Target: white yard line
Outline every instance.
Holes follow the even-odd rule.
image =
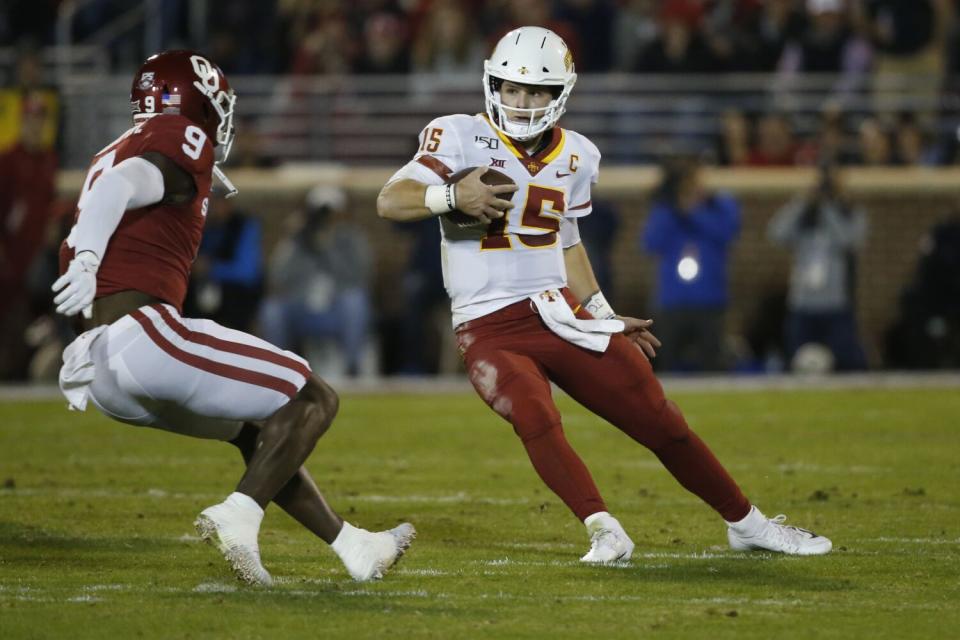
[[[943,545],[960,544],[960,538],[951,539],[941,538],[911,538],[889,537],[871,538],[861,539],[862,542],[879,542],[902,543],[924,545]]]

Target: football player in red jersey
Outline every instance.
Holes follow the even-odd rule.
[[[385,532],[369,532],[346,523],[330,507],[302,465],[333,419],[338,407],[337,393],[311,372],[305,360],[253,336],[207,321],[180,317],[192,262],[200,242],[215,174],[231,195],[236,191],[217,165],[227,158],[234,135],[233,116],[236,97],[221,70],[202,55],[188,51],[168,51],[150,57],[135,75],[130,97],[135,126],[94,156],[81,192],[74,225],[61,247],[61,276],[54,284],[56,310],[68,316],[83,313],[85,331],[65,350],[59,385],[73,408],[84,410],[89,399],[104,414],[121,422],[227,441],[239,447],[248,468],[227,500],[201,511],[195,523],[201,537],[217,547],[242,581],[268,586],[273,580],[261,563],[257,538],[265,507],[272,501],[332,547],[355,580],[378,579],[403,553],[416,533],[408,522]]]

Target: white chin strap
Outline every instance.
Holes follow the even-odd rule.
[[[226,191],[222,194],[226,198],[230,198],[234,196],[238,193],[238,190],[231,181],[216,163],[213,168],[213,173],[222,184]]]
[[[552,115],[556,112],[557,100],[552,100],[546,107],[534,109],[510,108],[505,108],[500,100],[499,92],[495,92],[493,102],[498,114],[499,127],[510,137],[520,141],[525,141],[535,137],[552,127],[557,119]],[[526,121],[518,122],[510,119],[507,114],[508,109],[515,116],[521,116]],[[538,113],[542,114],[537,118]]]

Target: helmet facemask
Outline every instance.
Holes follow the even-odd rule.
[[[487,113],[495,127],[502,133],[515,140],[526,141],[534,138],[553,127],[565,112],[567,99],[572,89],[572,82],[565,85],[529,83],[549,89],[555,96],[545,107],[529,108],[510,107],[503,105],[500,92],[504,79],[490,75],[489,71],[484,72],[484,87]]]
[[[227,159],[235,137],[235,128],[233,122],[234,111],[236,100],[236,95],[232,89],[220,90],[215,92],[211,91],[201,82],[195,81],[193,85],[208,98],[219,119],[219,123],[216,132],[216,139],[217,147],[215,151],[217,163],[223,163]]]
[[[236,132],[233,120],[236,98],[234,91],[230,89],[226,91],[220,91],[216,96],[211,98],[211,102],[220,120],[216,133],[217,148],[216,153],[218,164],[226,161],[233,143]]]

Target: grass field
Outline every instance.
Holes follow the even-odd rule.
[[[960,623],[960,393],[955,389],[687,392],[673,394],[691,421],[759,507],[832,537],[836,551],[827,557],[797,558],[730,552],[720,519],[675,483],[651,454],[564,397],[559,399],[569,437],[591,467],[606,500],[638,545],[633,559],[626,567],[583,567],[577,560],[589,545],[583,528],[538,481],[511,429],[471,395],[356,395],[343,397],[341,415],[307,464],[342,515],[365,528],[382,528],[410,519],[420,535],[402,563],[379,584],[352,583],[331,551],[276,508],[269,509],[260,535],[263,560],[280,584],[269,590],[238,586],[214,551],[197,540],[191,524],[196,512],[229,494],[241,470],[239,456],[230,447],[112,423],[95,412],[69,413],[54,401],[0,402],[0,618],[0,638],[262,638],[634,638],[929,638],[953,636]]]

